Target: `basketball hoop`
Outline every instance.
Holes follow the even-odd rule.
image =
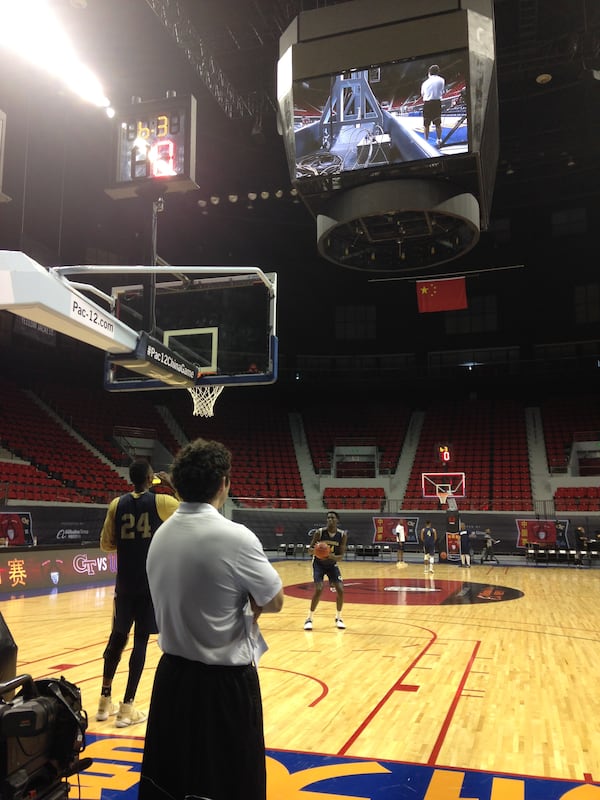
[[[448,497],[450,493],[447,486],[436,486],[436,493],[439,501],[442,506],[446,504]]]
[[[211,385],[195,385],[187,388],[192,398],[194,406],[193,411],[193,416],[212,417],[214,414],[214,404],[224,388],[224,384],[213,384]]]

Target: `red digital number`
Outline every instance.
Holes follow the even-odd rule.
[[[172,176],[177,174],[174,167],[175,161],[175,143],[170,139],[164,139],[159,142],[153,144],[149,151],[148,156],[151,166],[151,171],[152,177],[159,177]]]

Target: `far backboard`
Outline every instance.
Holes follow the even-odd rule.
[[[111,293],[115,300],[115,316],[140,335],[136,352],[128,354],[107,354],[105,370],[105,388],[114,391],[185,387],[197,384],[242,384],[273,383],[277,377],[276,298],[276,275],[253,270],[236,274],[235,268],[201,268],[171,267],[171,273],[141,275],[134,283],[136,267],[127,274],[128,282],[112,286]]]
[[[466,491],[465,472],[426,472],[422,474],[422,494],[423,498],[438,499],[438,489],[446,492],[451,496],[461,498],[465,497]]]

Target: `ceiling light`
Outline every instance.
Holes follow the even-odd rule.
[[[542,85],[544,85],[549,83],[552,79],[552,75],[549,73],[539,73],[535,79],[537,84]]]
[[[506,170],[505,174],[509,176],[514,174],[514,169],[511,164],[508,164]]]
[[[269,196],[270,196],[268,191],[262,191],[260,195],[261,199],[265,200],[269,198]]]
[[[214,205],[218,205],[220,201],[220,198],[217,196],[211,196],[210,198],[210,202]]]
[[[253,201],[257,199],[257,194],[254,192],[249,192],[247,196],[250,201]]]
[[[283,196],[283,190],[279,189],[275,191],[275,196],[277,199],[281,199]]]
[[[207,205],[207,201],[203,199],[201,199],[197,201],[197,205],[202,208],[205,208]]]
[[[575,166],[576,163],[573,157],[571,156],[569,156],[567,162],[567,166],[569,167],[571,167]]]
[[[238,195],[236,194],[230,194],[228,197],[229,202],[232,203],[236,203],[238,200]]]

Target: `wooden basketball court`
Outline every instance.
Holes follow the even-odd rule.
[[[261,617],[261,628],[269,646],[259,665],[264,704],[270,800],[371,797],[383,800],[402,798],[438,800],[600,799],[600,698],[595,689],[599,639],[597,570],[562,567],[473,566],[467,570],[455,564],[439,564],[430,576],[416,560],[399,570],[394,563],[344,562],[343,569],[347,600],[344,611],[346,631],[335,628],[335,594],[325,587],[311,633],[302,630],[312,590],[310,560],[292,560],[276,563],[287,591],[282,613]],[[63,675],[81,688],[89,720],[87,755],[95,761],[69,796],[88,798],[135,797],[145,724],[117,730],[112,720],[98,724],[94,719],[101,684],[102,655],[111,622],[112,586],[9,599],[0,604],[1,611],[19,648],[18,670],[37,678]],[[152,638],[136,705],[148,708],[154,669],[161,652]],[[128,649],[114,681],[114,699],[121,700],[126,680]]]

